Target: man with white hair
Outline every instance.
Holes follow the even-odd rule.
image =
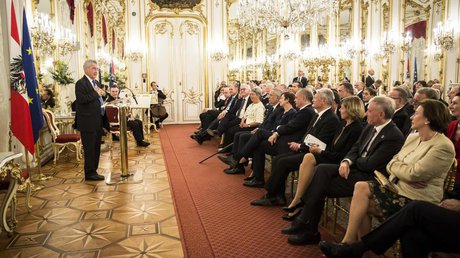
[[[77,82],[75,86],[76,102],[76,120],[77,128],[80,132],[84,153],[84,164],[85,180],[105,180],[104,176],[97,173],[100,155],[100,149],[103,123],[104,116],[106,119],[104,105],[102,97],[106,95],[105,91],[100,88],[100,83],[96,79],[98,72],[97,62],[94,60],[86,60],[83,66],[85,75],[79,80]]]

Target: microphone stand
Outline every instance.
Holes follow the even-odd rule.
[[[125,89],[129,90],[132,95],[134,100],[135,100],[136,104],[138,104],[138,102],[134,93],[131,89],[125,86],[120,89]]]

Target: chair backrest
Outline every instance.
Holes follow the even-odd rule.
[[[118,126],[119,124],[119,109],[117,106],[113,105],[106,105],[105,109],[106,111],[107,118],[109,122],[110,126]]]
[[[454,187],[457,170],[457,161],[455,158],[454,161],[445,179],[444,184],[444,191],[447,192],[452,191]]]
[[[58,129],[55,119],[55,116],[53,112],[49,110],[45,109],[43,109],[43,114],[48,127],[52,136],[53,140],[54,141],[60,133],[59,127]]]

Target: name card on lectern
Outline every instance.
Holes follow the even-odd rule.
[[[138,103],[132,99],[131,102],[131,108],[150,108],[151,103],[152,104],[156,104],[157,103],[152,103],[152,94],[136,94],[136,98]]]

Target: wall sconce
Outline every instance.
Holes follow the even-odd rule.
[[[38,13],[33,22],[32,31],[33,45],[35,49],[40,50],[43,54],[48,55],[52,55],[56,47],[55,38],[54,36],[55,32],[55,25],[50,19],[48,15],[43,13]]]
[[[209,52],[211,60],[214,62],[220,62],[227,58],[228,52],[227,48],[222,44],[213,44]]]
[[[401,43],[401,49],[403,52],[407,52],[411,49],[412,37],[411,33],[409,32],[405,33],[404,35],[404,33],[402,34]]]
[[[430,45],[425,51],[428,53],[426,54],[433,56],[433,58],[435,61],[439,61],[443,58],[442,49],[438,46],[434,45]]]
[[[382,43],[380,49],[381,55],[383,55],[383,57],[388,57],[396,51],[396,43],[397,43],[394,36],[394,33],[390,31],[391,32],[384,32],[383,38],[382,39]]]
[[[436,28],[433,29],[433,43],[444,50],[448,50],[452,48],[453,46],[455,34],[454,28],[454,24],[450,21],[446,21],[445,25],[440,22],[438,23]]]
[[[142,59],[144,55],[145,49],[145,48],[143,45],[139,44],[132,44],[128,46],[127,47],[127,53],[126,58],[131,61],[136,62]]]
[[[96,55],[96,59],[98,63],[100,66],[104,66],[110,64],[111,60],[111,58],[110,56],[107,52],[106,53],[104,49],[101,49],[97,51]]]
[[[61,26],[58,32],[57,30],[55,34],[58,47],[61,55],[65,55],[70,52],[73,52],[77,50],[76,35],[69,29],[64,28]]]

